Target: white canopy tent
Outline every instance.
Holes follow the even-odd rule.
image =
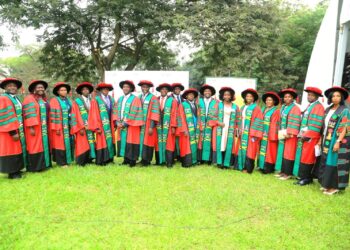
[[[312,86],[317,86],[323,91],[334,85],[339,86],[341,85],[344,69],[345,54],[350,51],[350,0],[331,0],[317,36],[310,60],[305,82],[305,87]],[[303,94],[302,105],[305,108],[307,104],[307,96]]]

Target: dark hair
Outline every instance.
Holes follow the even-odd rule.
[[[334,91],[333,91],[329,93],[327,101],[328,105],[332,104],[332,98],[334,93],[336,92],[340,93],[341,97],[341,101],[340,101],[339,105],[345,105],[345,101],[344,94],[341,92],[336,90]]]
[[[246,97],[248,94],[251,94],[252,95],[254,100],[253,102],[254,104],[257,100],[254,94],[251,93],[247,93],[243,99],[245,104],[247,104]]]
[[[224,99],[223,99],[225,92],[229,92],[231,96],[230,100],[231,102],[234,101],[234,96],[233,92],[229,90],[226,90],[219,93],[219,98],[222,102]]]
[[[278,100],[271,95],[267,95],[269,96],[266,96],[264,103],[266,106],[266,102],[267,98],[270,98],[268,97],[272,98],[274,105],[275,106],[277,106],[279,104],[279,100]]]

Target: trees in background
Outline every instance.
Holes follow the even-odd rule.
[[[86,80],[95,81],[104,79],[104,71],[117,69],[122,70],[145,69],[150,70],[168,70],[181,69],[190,70],[191,84],[195,86],[203,83],[205,76],[231,76],[257,78],[260,90],[264,91],[266,87],[278,89],[288,86],[299,88],[304,80],[314,41],[326,9],[323,3],[313,10],[297,6],[291,6],[282,1],[250,0],[203,0],[199,1],[187,0],[168,1],[160,0],[135,1],[117,0],[80,1],[74,0],[17,0],[0,2],[1,19],[19,25],[44,29],[43,33],[39,38],[43,45],[35,60],[41,65],[40,69],[47,77],[74,82]],[[181,64],[176,59],[177,53],[168,43],[172,41],[182,42],[198,48],[197,52],[193,53],[190,60]]]

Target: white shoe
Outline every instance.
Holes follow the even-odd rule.
[[[337,189],[334,190],[330,192],[328,191],[324,191],[323,194],[328,195],[333,195],[338,193],[340,191]]]
[[[282,176],[284,177],[280,177],[279,180],[287,180],[291,178],[291,176]]]

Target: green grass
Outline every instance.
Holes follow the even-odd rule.
[[[135,168],[115,165],[106,167],[88,166],[84,168],[75,166],[65,169],[56,167],[42,174],[27,174],[24,179],[11,181],[0,175],[0,249],[131,249],[298,249],[350,249],[350,196],[349,192],[330,197],[323,195],[319,190],[319,184],[303,187],[295,187],[292,181],[280,181],[271,176],[264,176],[257,172],[251,175],[229,170],[220,170],[213,167],[203,166],[187,169],[177,166],[172,169],[161,167]]]

